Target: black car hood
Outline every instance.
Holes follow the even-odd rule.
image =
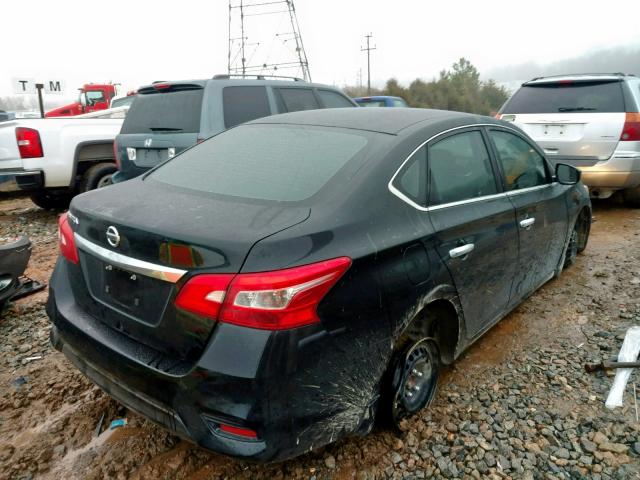
[[[251,248],[259,240],[305,221],[311,212],[308,207],[296,207],[273,202],[258,202],[228,197],[215,196],[178,188],[151,180],[134,179],[130,181],[89,192],[74,198],[70,208],[71,213],[79,223],[69,222],[78,235],[100,246],[137,259],[179,268],[215,270],[222,272],[238,272]],[[107,242],[106,231],[111,226],[116,227],[121,238],[120,246],[113,247]]]

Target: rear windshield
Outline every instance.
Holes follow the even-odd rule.
[[[203,192],[252,199],[275,201],[301,201],[314,195],[352,159],[364,157],[366,147],[372,134],[365,132],[340,130],[331,128],[290,125],[271,125],[260,124],[240,126],[222,133],[187,151],[152,172],[149,178],[171,185]]]
[[[358,103],[361,107],[385,107],[386,105],[386,101],[384,100],[359,100]]]
[[[506,114],[586,112],[624,112],[625,108],[621,83],[617,81],[609,82],[583,82],[542,84],[522,86],[508,102],[501,113]]]
[[[162,132],[189,133],[199,133],[200,125],[203,89],[186,90],[163,93],[138,94],[131,106],[124,122],[120,133],[125,134]]]

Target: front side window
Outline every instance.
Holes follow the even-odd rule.
[[[280,110],[284,112],[291,112],[307,110],[318,109],[319,105],[312,90],[307,88],[279,88],[277,90],[280,102]]]
[[[237,125],[259,118],[265,117],[271,114],[265,86],[232,86],[223,88],[223,100],[224,120],[226,128],[230,128]]]
[[[102,91],[87,91],[86,94],[87,103],[90,105],[94,105],[98,102],[103,102],[105,101],[104,94]]]
[[[498,193],[490,158],[481,133],[477,131],[470,131],[453,135],[437,142],[429,147],[428,153],[429,175],[429,204],[433,206],[490,195]]]
[[[503,171],[503,174],[507,190],[514,190],[533,187],[548,183],[548,177],[544,159],[530,144],[520,137],[516,135],[505,131],[495,130],[491,130],[490,135],[498,153],[498,159]]]

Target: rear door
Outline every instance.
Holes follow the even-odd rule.
[[[550,161],[568,163],[578,167],[583,166],[591,166],[600,161],[609,159],[617,147],[625,120],[625,103],[622,82],[618,79],[592,80],[563,80],[532,83],[525,85],[510,99],[501,112],[504,120],[512,120],[541,146]]]
[[[538,151],[525,137],[514,131],[497,127],[488,129],[501,173],[502,180],[508,197],[515,208],[518,227],[519,247],[519,259],[511,296],[514,303],[518,302],[551,278],[558,264],[563,251],[568,229],[568,217],[565,196],[568,187],[552,181],[552,176],[547,163],[544,158]]]
[[[490,159],[486,138],[479,127],[455,132],[443,138],[439,138],[428,146],[429,204],[429,215],[435,231],[437,251],[447,266],[455,284],[462,304],[468,335],[472,337],[481,332],[503,314],[509,302],[512,283],[517,265],[518,249],[518,233],[516,228],[514,208],[508,198],[502,193],[494,166]]]

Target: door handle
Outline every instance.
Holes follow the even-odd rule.
[[[535,218],[533,217],[529,218],[526,218],[520,221],[519,223],[520,227],[521,227],[528,230],[535,222]]]
[[[450,258],[454,258],[463,257],[470,253],[470,252],[474,250],[475,246],[473,243],[469,243],[458,247],[454,248],[449,251]]]

